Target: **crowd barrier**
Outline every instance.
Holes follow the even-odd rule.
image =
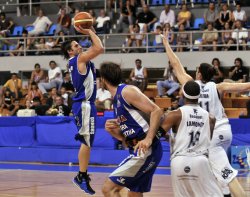
[[[80,143],[74,140],[74,137],[77,132],[73,117],[64,117],[39,116],[35,117],[0,117],[0,161],[36,162],[67,163],[71,162],[76,164],[78,161],[77,156]],[[111,136],[104,130],[104,125],[106,120],[113,117],[113,112],[109,112],[103,115],[97,117],[97,125],[96,134],[91,155],[90,162],[91,164],[114,165],[119,164],[129,154],[127,150],[115,150],[115,142]],[[231,122],[234,138],[233,136],[232,146],[246,146],[250,144],[250,123],[249,119],[230,119],[230,124]],[[170,150],[169,145],[166,141],[162,141],[164,152],[160,166],[170,166]]]

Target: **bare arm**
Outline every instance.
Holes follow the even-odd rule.
[[[144,68],[143,72],[144,78],[148,78],[147,68]]]
[[[220,83],[216,85],[217,89],[219,92],[221,94],[225,92],[242,92],[249,91],[250,89],[250,82],[246,83],[231,83],[223,82],[221,83]]]
[[[86,71],[86,62],[87,62],[96,57],[100,54],[103,53],[104,48],[103,47],[102,43],[100,39],[94,32],[92,29],[83,29],[77,28],[75,27],[77,31],[78,31],[84,34],[88,34],[90,37],[92,41],[92,46],[86,51],[81,53],[78,58],[78,69],[81,73],[85,73]]]
[[[124,136],[120,133],[120,128],[118,123],[116,119],[110,119],[106,121],[105,126],[105,130],[109,132],[112,136],[121,141],[124,141],[125,140]]]
[[[212,139],[214,128],[216,120],[214,117],[210,116],[209,117],[210,131],[210,139]]]
[[[150,147],[152,143],[160,124],[160,119],[163,113],[162,110],[147,97],[137,88],[133,86],[129,86],[123,90],[122,94],[126,102],[147,114],[150,114],[150,118],[149,129],[147,133],[146,138],[138,143],[135,147],[135,151],[138,149],[140,153],[140,149],[144,152]]]
[[[187,81],[192,80],[194,79],[189,75],[186,72],[179,59],[174,53],[170,46],[167,37],[168,37],[168,33],[167,31],[163,37],[162,36],[164,46],[165,46],[166,53],[169,60],[171,64],[172,65],[175,72],[177,78],[181,84],[185,84]]]
[[[173,130],[177,131],[179,125],[182,117],[180,110],[179,109],[177,110],[172,111],[168,112],[165,116],[165,119],[163,121],[161,125],[161,126],[167,133],[172,127],[173,129]]]

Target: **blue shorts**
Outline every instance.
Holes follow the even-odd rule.
[[[72,110],[76,121],[77,128],[79,132],[78,133],[75,137],[75,139],[80,141],[86,145],[90,147],[92,147],[93,142],[96,129],[96,118],[97,114],[95,104],[87,101],[82,101],[78,102],[74,102],[72,106]]]
[[[115,171],[111,173],[109,177],[112,182],[121,186],[128,188],[130,191],[143,193],[144,192],[149,192],[151,188],[152,181],[153,175],[162,157],[162,148],[161,143],[158,139],[156,142],[154,142],[149,150],[145,155],[141,156],[140,157],[133,154],[132,154],[128,157],[119,165]]]

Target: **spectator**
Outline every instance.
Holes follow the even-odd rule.
[[[219,16],[220,29],[223,29],[224,28],[226,23],[228,23],[231,27],[232,23],[231,12],[228,8],[227,2],[226,4],[225,2],[222,6],[222,10],[220,11]]]
[[[216,83],[218,83],[223,82],[224,78],[224,71],[223,67],[222,67],[219,59],[218,58],[214,58],[212,61],[213,68],[215,69],[215,73],[213,77],[213,81]]]
[[[236,58],[234,62],[235,65],[230,68],[229,73],[229,79],[224,80],[227,82],[245,82],[249,79],[247,78],[249,75],[249,71],[244,65],[243,67],[243,62],[241,58]]]
[[[156,84],[157,84],[158,96],[162,97],[163,96],[174,97],[174,93],[180,88],[180,86],[176,77],[173,71],[173,67],[171,66],[170,62],[168,62],[169,64],[168,68],[165,68],[163,76],[164,77],[164,81],[157,81]],[[167,92],[166,90],[167,88]]]
[[[233,28],[236,28],[234,27],[238,28],[236,27],[236,22],[239,20],[244,27],[247,21],[247,16],[245,10],[243,10],[241,9],[241,5],[238,1],[236,5],[236,10],[234,10],[232,14]]]
[[[54,44],[53,48],[57,50],[57,49],[60,50],[61,49],[61,45],[65,40],[63,31],[60,31],[58,34],[58,36],[54,42]]]
[[[65,72],[64,75],[62,86],[66,88],[66,92],[70,94],[72,94],[74,92],[74,88],[72,83],[71,80],[70,73],[69,72]]]
[[[167,23],[169,23],[172,28],[175,24],[175,14],[173,10],[171,8],[170,10],[170,5],[165,5],[165,10],[162,11],[160,15],[160,22],[162,26]]]
[[[144,36],[141,32],[140,34],[140,26],[138,24],[134,24],[134,25],[129,27],[129,31],[130,35],[128,37],[128,47],[132,47],[134,42],[135,42],[136,47],[141,47],[142,45],[142,43]],[[141,50],[138,48],[134,50],[139,51]],[[131,52],[130,48],[129,50],[128,48],[128,52]]]
[[[80,34],[75,30],[74,25],[74,17],[72,17],[71,20],[70,33],[70,35],[75,35]],[[74,16],[80,12],[80,9],[76,8],[74,14]]]
[[[48,31],[50,27],[52,24],[52,23],[48,17],[46,16],[44,16],[44,14],[42,10],[39,10],[38,12],[38,16],[34,22],[33,24],[29,24],[25,26],[34,26],[34,29],[28,32],[28,35],[31,36],[39,36],[43,34]]]
[[[212,23],[208,23],[207,25],[207,29],[203,31],[205,32],[203,33],[202,38],[202,45],[212,45],[213,51],[216,51],[217,50],[218,34],[217,29],[214,28]],[[202,51],[204,47],[200,45],[199,50]],[[211,46],[207,47],[205,48],[211,48]]]
[[[95,29],[97,33],[102,34],[108,34],[111,27],[110,17],[106,15],[105,11],[103,10],[105,9],[101,9],[100,12],[100,13],[96,20],[96,27]]]
[[[129,26],[133,26],[134,22],[135,24],[136,16],[136,12],[137,8],[135,0],[125,0],[127,1],[120,0],[119,2],[121,11],[119,19],[119,23],[118,32],[119,33],[123,32],[123,23],[125,23],[129,25]]]
[[[42,116],[45,115],[46,111],[49,109],[48,105],[42,105],[41,101],[39,97],[34,97],[32,101],[32,104],[31,109],[34,109],[36,113],[38,116]]]
[[[105,89],[103,84],[104,83],[100,82],[100,88],[97,90],[97,94],[95,103],[97,110],[97,111],[101,111],[110,110],[111,109],[112,101],[112,97],[109,91]]]
[[[49,78],[47,83],[39,83],[38,86],[40,90],[41,90],[43,94],[47,94],[47,90],[52,88],[55,87],[59,90],[63,81],[62,77],[61,68],[57,66],[56,62],[52,60],[49,63],[50,68],[48,72],[48,78]]]
[[[27,94],[26,99],[31,101],[32,99],[33,101],[34,97],[38,97],[39,99],[43,99],[43,95],[41,91],[39,90],[36,82],[32,82],[31,85],[31,87]]]
[[[214,2],[210,2],[209,4],[209,8],[205,11],[204,16],[205,22],[207,26],[210,24],[211,24],[215,27],[217,27],[218,23],[219,15],[216,9],[215,8],[215,4]]]
[[[250,101],[249,99],[246,103],[247,114],[246,112],[246,114],[242,114],[238,117],[241,118],[250,118]]]
[[[10,35],[13,33],[14,25],[15,27],[13,20],[10,18],[6,18],[6,14],[3,12],[1,12],[0,15],[0,34],[4,36],[5,37]]]
[[[148,75],[147,70],[146,68],[142,66],[142,61],[140,59],[136,59],[135,62],[136,65],[134,69],[132,69],[129,77],[129,84],[137,86],[142,92],[144,92],[147,86],[147,81]]]
[[[152,12],[150,10],[148,5],[144,5],[143,7],[143,11],[141,12],[137,15],[137,19],[136,23],[138,23],[140,27],[140,28],[144,33],[148,32],[152,28],[154,24],[157,20],[157,19],[156,15]]]
[[[96,25],[96,14],[94,10],[92,9],[91,9],[87,12],[92,16],[93,20],[93,27],[97,26]]]
[[[177,21],[177,25],[175,26],[179,27],[182,23],[183,24],[185,28],[190,28],[190,24],[191,16],[192,16],[190,11],[187,9],[187,5],[186,4],[182,4],[181,9],[181,10],[178,14]]]
[[[11,94],[11,93],[9,89],[5,89],[7,90],[3,93],[2,98],[2,103],[1,107],[4,108],[9,109],[7,110],[11,110],[12,106],[13,106],[13,102],[14,98]]]
[[[46,101],[46,106],[47,104],[50,109],[54,104],[55,106],[55,101],[57,94],[58,96],[57,88],[55,87],[51,89],[48,95],[48,97]]]
[[[69,31],[71,23],[71,19],[69,15],[67,14],[65,9],[63,8],[61,8],[61,12],[59,17],[57,19],[57,25],[55,33],[57,36],[61,31],[65,34],[69,34]]]
[[[154,32],[152,33],[155,34],[154,44],[152,45],[156,46],[155,52],[164,52],[163,42],[162,39],[161,34],[163,33],[163,29],[161,25],[157,25],[157,26]]]
[[[28,31],[24,29],[22,33],[22,38],[19,39],[16,46],[15,47],[9,54],[11,55],[9,56],[19,56],[23,54],[24,54],[24,50],[26,50],[30,49],[30,39],[27,39]]]
[[[183,50],[187,47],[182,46],[185,45],[187,46],[190,45],[191,41],[190,38],[190,34],[187,32],[185,32],[185,27],[183,23],[179,25],[179,30],[177,36],[177,43],[178,47],[177,48],[177,52],[183,52]]]
[[[25,107],[21,105],[19,99],[16,98],[13,103],[13,106],[11,110],[10,108],[10,116],[16,116],[17,115],[17,111],[21,109],[25,109]]]
[[[224,26],[224,30],[226,30],[222,32],[222,39],[221,37],[222,41],[223,46],[224,44],[224,49],[225,51],[229,50],[230,46],[230,43],[232,43],[228,41],[232,40],[232,31],[230,27],[230,25],[227,21]]]
[[[4,90],[9,89],[11,93],[12,96],[17,99],[22,97],[22,91],[21,93],[22,87],[22,83],[21,79],[18,78],[17,73],[12,73],[11,75],[11,79],[10,79],[5,83],[3,87],[4,87]]]
[[[63,100],[62,96],[57,95],[55,99],[55,105],[48,109],[46,112],[47,115],[51,115],[64,116],[68,116],[70,115],[70,111],[71,111],[69,107],[63,104]]]
[[[59,92],[63,99],[63,104],[67,106],[68,106],[69,94],[67,92],[65,87],[63,86],[62,86]]]
[[[32,71],[30,81],[30,85],[33,81],[34,82],[37,84],[43,82],[45,82],[45,74],[43,70],[41,68],[40,64],[36,63],[34,66],[34,70]]]
[[[169,23],[165,23],[163,27],[163,31],[168,31],[169,32],[168,35],[168,40],[171,45],[175,44],[174,43],[174,33]]]
[[[229,48],[231,44],[238,44],[243,48],[241,49],[246,50],[247,46],[248,33],[247,29],[242,27],[241,20],[240,22],[239,20],[235,22],[236,29],[233,31],[232,35],[232,39],[230,39],[228,43],[229,46]]]
[[[38,49],[35,54],[38,55],[45,54],[45,48],[46,50],[45,44],[46,40],[45,42],[45,38],[39,38],[38,42],[35,44],[35,48]]]

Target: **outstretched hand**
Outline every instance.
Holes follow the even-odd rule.
[[[94,29],[92,25],[91,28],[87,29],[85,29],[80,26],[75,26],[74,24],[74,28],[80,33],[87,35],[89,35],[91,32],[96,33],[95,29]]]
[[[166,32],[164,29],[163,34],[160,34],[161,37],[163,41],[164,46],[166,46],[166,44],[169,44],[168,39],[169,33],[170,32],[166,30]]]
[[[152,139],[145,138],[145,139],[138,142],[134,148],[134,153],[136,153],[137,151],[138,155],[139,156],[140,156],[146,153],[151,145],[152,145]]]

